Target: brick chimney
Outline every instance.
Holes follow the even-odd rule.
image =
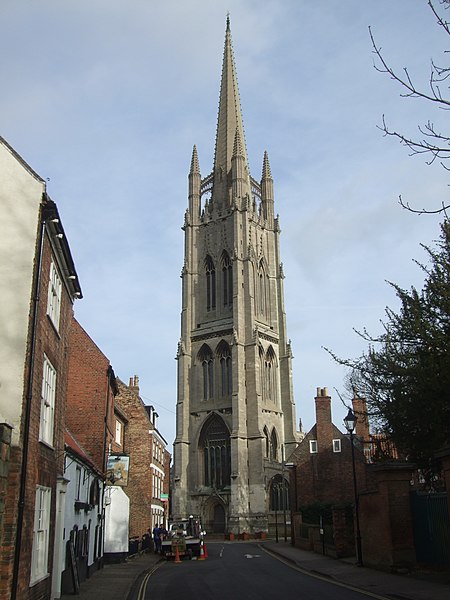
[[[356,394],[352,400],[352,406],[354,414],[357,418],[355,434],[361,437],[365,441],[369,441],[369,426],[367,410],[366,399],[358,397]]]
[[[331,413],[331,398],[328,394],[327,387],[323,388],[317,388],[317,394],[315,398],[316,414],[316,427],[318,447],[319,451],[329,449],[331,450],[332,446],[333,432],[333,427]]]
[[[130,379],[129,388],[138,395],[139,395],[139,377],[136,375],[132,376],[134,377],[130,377]]]

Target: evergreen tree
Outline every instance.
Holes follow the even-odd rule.
[[[428,267],[416,262],[426,275],[423,289],[420,293],[413,287],[409,290],[404,290],[397,285],[390,283],[401,303],[399,313],[387,308],[382,334],[375,339],[365,331],[359,334],[370,343],[368,351],[355,360],[343,360],[330,353],[339,363],[350,367],[348,383],[359,395],[366,397],[369,415],[392,439],[401,453],[429,473],[438,472],[438,464],[435,460],[435,452],[450,442],[450,223],[447,219],[441,226],[441,234],[435,249],[423,245],[430,259]]]

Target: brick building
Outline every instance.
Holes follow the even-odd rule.
[[[66,426],[72,432],[100,470],[105,474],[108,455],[111,451],[116,439],[116,423],[114,398],[118,391],[114,372],[108,359],[78,322],[72,317],[70,329],[69,358],[69,374],[66,419]]]
[[[351,444],[348,433],[343,433],[332,423],[331,399],[326,388],[317,388],[317,394],[315,398],[316,422],[288,459],[289,468],[290,506],[292,517],[292,531],[296,545],[309,549],[315,549],[322,552],[326,542],[327,552],[339,556],[351,555],[354,551],[354,489]],[[354,438],[355,466],[358,489],[360,493],[367,488],[367,475],[364,442],[370,436],[363,399],[356,398],[353,403],[353,408],[358,417]]]
[[[165,466],[170,462],[165,447],[167,443],[157,428],[157,414],[151,406],[146,406],[139,395],[139,383],[138,376],[133,376],[128,386],[117,378],[117,383],[119,392],[115,399],[117,408],[126,419],[124,434],[123,450],[130,458],[130,466],[127,486],[124,490],[130,500],[130,527],[129,532],[130,538],[141,538],[149,529],[153,529],[155,525],[163,522],[167,525],[166,515],[168,502],[164,498],[163,494],[168,493],[167,488],[168,475],[166,475]]]
[[[45,181],[0,137],[0,282],[0,383],[3,391],[0,400],[0,421],[2,437],[2,466],[0,494],[0,537],[0,597],[36,600],[53,597],[54,578],[59,566],[54,564],[55,539],[62,537],[61,521],[56,520],[64,490],[64,416],[68,370],[67,350],[74,300],[82,295],[70,249],[56,205],[47,194]]]

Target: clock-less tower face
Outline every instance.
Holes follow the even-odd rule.
[[[279,490],[283,459],[295,448],[298,435],[295,429],[295,409],[292,393],[290,345],[287,340],[284,306],[283,275],[279,250],[279,222],[274,216],[273,182],[267,153],[264,153],[261,179],[257,181],[250,176],[231,39],[230,25],[227,18],[213,171],[207,177],[201,177],[197,150],[194,145],[189,176],[189,200],[184,222],[185,248],[182,282],[181,336],[177,352],[178,368],[177,428],[174,452],[173,517],[179,518],[194,514],[201,516],[206,530],[220,532],[228,531],[236,533],[268,530],[274,501],[274,485]]]

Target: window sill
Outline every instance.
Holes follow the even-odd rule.
[[[30,579],[30,587],[32,587],[43,581],[48,578],[50,574],[48,573],[45,574],[40,576],[36,576],[36,578],[32,579]]]

